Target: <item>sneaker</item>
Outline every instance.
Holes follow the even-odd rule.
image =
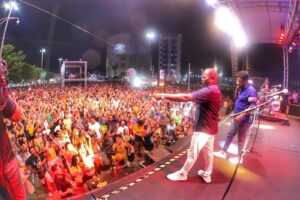
[[[217,152],[212,153],[214,154],[213,155],[221,158],[226,159],[226,152],[222,150],[221,150]]]
[[[198,175],[205,181],[203,182],[210,183],[211,183],[211,176],[209,175],[205,175],[205,172],[203,170],[199,170],[198,173]]]
[[[187,180],[187,175],[179,171],[175,172],[171,174],[167,175],[167,178],[172,181],[183,181]]]
[[[238,164],[239,157],[232,157],[234,158],[230,158],[229,161],[231,164]],[[241,165],[243,162],[243,158],[241,158],[240,163]]]

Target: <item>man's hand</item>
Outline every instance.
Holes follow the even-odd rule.
[[[245,116],[249,114],[248,112],[244,113],[243,113],[235,117],[234,120],[236,123],[239,123]]]

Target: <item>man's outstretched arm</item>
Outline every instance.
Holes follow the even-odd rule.
[[[165,94],[161,93],[163,94],[156,94],[155,93],[154,98],[158,100],[165,99],[172,101],[180,102],[187,101],[192,101],[193,99],[191,94]]]

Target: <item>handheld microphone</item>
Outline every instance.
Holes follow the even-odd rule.
[[[283,89],[283,90],[276,92],[262,97],[271,97],[282,93],[287,94],[288,93],[288,89]]]
[[[281,84],[270,86],[273,88],[278,87],[282,87],[282,85]]]

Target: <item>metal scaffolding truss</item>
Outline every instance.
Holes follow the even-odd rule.
[[[283,65],[284,69],[283,80],[283,86],[284,88],[288,88],[289,78],[289,66],[288,57],[289,51],[288,49],[291,42],[292,39],[293,41],[293,38],[295,31],[298,31],[300,26],[299,21],[299,15],[300,17],[299,8],[299,0],[291,0],[290,3],[289,8],[287,21],[285,26],[285,30],[286,36],[283,47],[283,61],[284,61]]]
[[[278,1],[274,1],[270,0],[271,1],[263,0],[262,1],[256,0],[252,1],[250,0],[246,1],[238,0],[224,0],[219,2],[221,4],[229,6],[230,6],[234,9],[239,12],[242,10],[246,9],[248,10],[262,12],[260,11],[267,12],[283,12],[287,13],[289,9],[289,1],[285,0]]]
[[[281,13],[281,15],[285,15],[286,12],[286,21],[284,25],[285,38],[283,42],[283,87],[288,89],[289,77],[289,49],[292,42],[295,38],[295,33],[300,30],[300,17],[299,0],[255,0],[221,0],[218,5],[223,5],[227,6],[233,10],[239,18],[252,16],[250,15],[243,15],[247,12],[257,12],[276,13]],[[234,76],[237,71],[238,66],[237,65],[237,52],[231,46],[232,71]],[[274,21],[269,20],[270,23],[274,23]],[[280,29],[280,27],[277,28]]]
[[[236,79],[238,70],[239,70],[238,65],[238,56],[236,47],[232,44],[231,45],[230,49],[231,53],[231,58],[232,72],[232,76],[235,80]]]
[[[233,1],[227,0],[229,1],[223,1],[219,2],[222,4],[229,5],[232,7],[234,7],[239,11],[247,9],[255,12],[283,12],[287,13],[289,8],[289,2],[285,1]]]
[[[299,0],[291,0],[290,2],[290,6],[288,11],[288,15],[285,27],[286,37],[285,41],[285,45],[289,45],[288,44],[292,38],[293,35],[295,30],[299,28],[299,23],[298,25],[299,17],[300,16],[298,12],[299,10]]]
[[[284,89],[288,88],[288,84],[289,70],[289,63],[288,56],[289,52],[288,54],[288,49],[287,47],[283,47],[283,63],[284,67],[283,74],[283,88],[286,88]]]

